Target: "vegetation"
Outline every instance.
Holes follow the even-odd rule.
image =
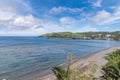
[[[105,80],[120,80],[120,50],[118,50],[114,52],[105,58],[108,60],[108,63],[102,68],[104,75],[103,75]]]
[[[54,67],[52,71],[53,71],[57,78],[57,80],[69,80],[69,71],[68,73],[69,69],[65,70],[63,70],[65,69],[59,66],[56,67]]]
[[[74,59],[71,53],[69,53],[70,58],[71,56],[70,61],[71,61],[66,70],[65,68],[64,68],[60,66],[54,67],[53,67],[52,71],[53,71],[57,78],[57,80],[94,80],[95,79],[95,75],[97,66],[95,62],[91,62],[90,64],[86,66],[85,70],[83,69],[82,68],[79,64],[74,64],[74,60],[72,59]]]
[[[115,31],[117,32],[85,32],[81,33],[77,32],[78,33],[66,32],[62,32],[50,33],[42,35],[41,36],[49,38],[66,38],[79,39],[103,39],[107,40],[105,39],[110,40],[120,40],[120,31]]]
[[[67,69],[64,68],[60,66],[53,67],[53,68],[52,70],[57,78],[57,80],[120,80],[120,50],[116,50],[116,51],[104,58],[109,61],[107,63],[104,67],[103,65],[102,72],[103,70],[103,76],[97,79],[96,78],[95,79],[96,75],[97,66],[95,62],[90,62],[90,64],[86,66],[83,67],[78,64],[74,64],[74,58],[72,54],[70,52],[69,54],[71,63],[70,61],[70,63],[67,68]]]

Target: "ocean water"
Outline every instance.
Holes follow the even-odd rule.
[[[28,75],[32,73],[40,72],[41,73],[46,70],[52,67],[53,66],[61,64],[67,61],[67,52],[73,52],[75,56],[80,57],[97,51],[112,47],[116,46],[120,46],[120,42],[119,41],[115,41],[97,40],[81,40],[63,39],[50,39],[39,37],[0,37],[0,80],[4,79],[9,80],[17,80],[17,79],[26,75]]]

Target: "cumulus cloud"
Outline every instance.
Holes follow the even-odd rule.
[[[1,21],[3,20],[0,21],[0,26],[2,26],[6,27],[3,29],[7,28],[5,29],[9,30],[7,29],[12,30],[24,30],[36,28],[42,28],[41,21],[40,20],[36,18],[31,15],[28,15],[24,16],[17,16],[10,18],[12,19],[6,20]],[[0,27],[0,28],[1,28],[2,27]]]
[[[89,0],[89,2],[92,6],[97,7],[101,7],[102,5],[103,0]]]
[[[111,13],[107,11],[103,10],[99,11],[93,18],[93,21],[97,22],[97,23],[102,25],[105,24],[112,24],[120,22],[120,7],[117,7],[115,10],[115,12]]]
[[[38,30],[42,30],[43,26],[40,19],[39,19],[35,17],[31,14],[28,13],[31,13],[32,9],[31,7],[22,0],[13,0],[9,1],[5,0],[0,0],[0,35],[4,34],[8,35],[12,34],[16,35],[14,34],[19,34],[21,35],[22,33],[28,33],[28,34],[32,32],[32,33],[38,29]],[[25,35],[27,34],[23,34]],[[27,15],[24,15],[25,14]]]
[[[83,8],[73,8],[58,6],[60,7],[53,7],[52,10],[51,8],[49,12],[52,14],[58,14],[64,12],[68,12],[74,14],[75,13],[79,13],[83,11]]]
[[[63,17],[61,18],[60,19],[60,23],[64,25],[64,24],[67,25],[74,24],[76,22],[75,19],[74,19],[70,17]]]
[[[41,25],[40,20],[31,15],[32,14],[22,15],[22,13],[20,11],[23,9],[23,11],[25,10],[27,11],[28,9],[28,13],[30,13],[29,10],[31,11],[29,6],[24,2],[21,0],[22,1],[12,0],[10,1],[2,0],[0,2],[0,29],[3,30],[24,30],[33,28],[37,28],[41,27]],[[12,4],[14,3],[18,4],[16,5]],[[24,7],[24,10],[23,8],[21,7]],[[20,5],[22,6],[19,6]]]
[[[94,31],[98,31],[97,28],[96,28],[92,26],[89,25],[82,27],[77,30],[77,32],[85,32]]]
[[[111,13],[108,12],[104,10],[97,12],[97,16],[96,14],[93,18],[94,21],[99,22],[107,19],[111,17]]]
[[[13,12],[18,14],[21,13],[21,14],[24,13],[29,13],[33,11],[33,9],[23,0],[9,0],[11,1],[5,0],[0,0],[0,10],[4,12]]]
[[[0,20],[10,20],[13,16],[17,15],[16,14],[12,12],[2,11],[0,9]]]
[[[16,26],[17,25],[13,26],[8,26],[10,27],[2,26],[4,27],[0,29],[3,29],[0,31],[0,35],[10,35],[25,36],[32,36],[30,35],[36,36],[42,34],[53,32],[57,32],[64,31],[66,30],[62,27],[59,27],[61,26],[53,22],[48,22],[43,20],[43,22],[42,20],[40,24],[39,22],[40,25],[36,27],[30,26],[18,26],[20,25]]]
[[[97,2],[93,3],[93,6],[100,7],[101,7],[101,4],[103,0],[97,0]]]
[[[17,27],[14,29],[21,29],[19,30],[23,29],[22,30],[26,29],[35,28],[39,28],[40,27],[41,29],[41,21],[40,20],[36,18],[31,15],[28,15],[24,16],[20,16],[16,17],[9,21],[9,25]]]

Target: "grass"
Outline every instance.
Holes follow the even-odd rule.
[[[104,76],[103,74],[103,76],[105,80],[120,80],[120,50],[116,50],[116,51],[106,57],[106,59],[108,62],[105,66],[104,65],[102,69],[103,71]]]
[[[74,60],[75,58],[71,52],[68,53],[68,54],[70,62],[70,63],[66,69],[60,66],[53,67],[53,69],[52,70],[57,78],[57,80],[91,80],[95,79],[95,75],[97,66],[95,62],[90,62],[90,64],[86,66],[85,70],[82,69],[81,65],[77,64],[74,64]]]

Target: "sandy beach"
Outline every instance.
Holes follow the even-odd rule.
[[[90,62],[95,61],[98,66],[97,72],[96,75],[97,73],[96,77],[98,77],[102,75],[101,71],[101,67],[107,63],[107,62],[104,57],[107,55],[111,54],[112,52],[118,49],[120,49],[120,47],[114,47],[110,48],[100,51],[90,54],[86,56],[84,56],[80,58],[74,62],[73,66],[77,64],[81,64],[80,65],[82,64],[82,68],[83,67],[89,64]],[[43,75],[38,76],[40,75],[36,75],[36,77],[27,79],[28,80],[56,80],[56,79],[54,75],[51,71],[48,71],[48,73]]]

